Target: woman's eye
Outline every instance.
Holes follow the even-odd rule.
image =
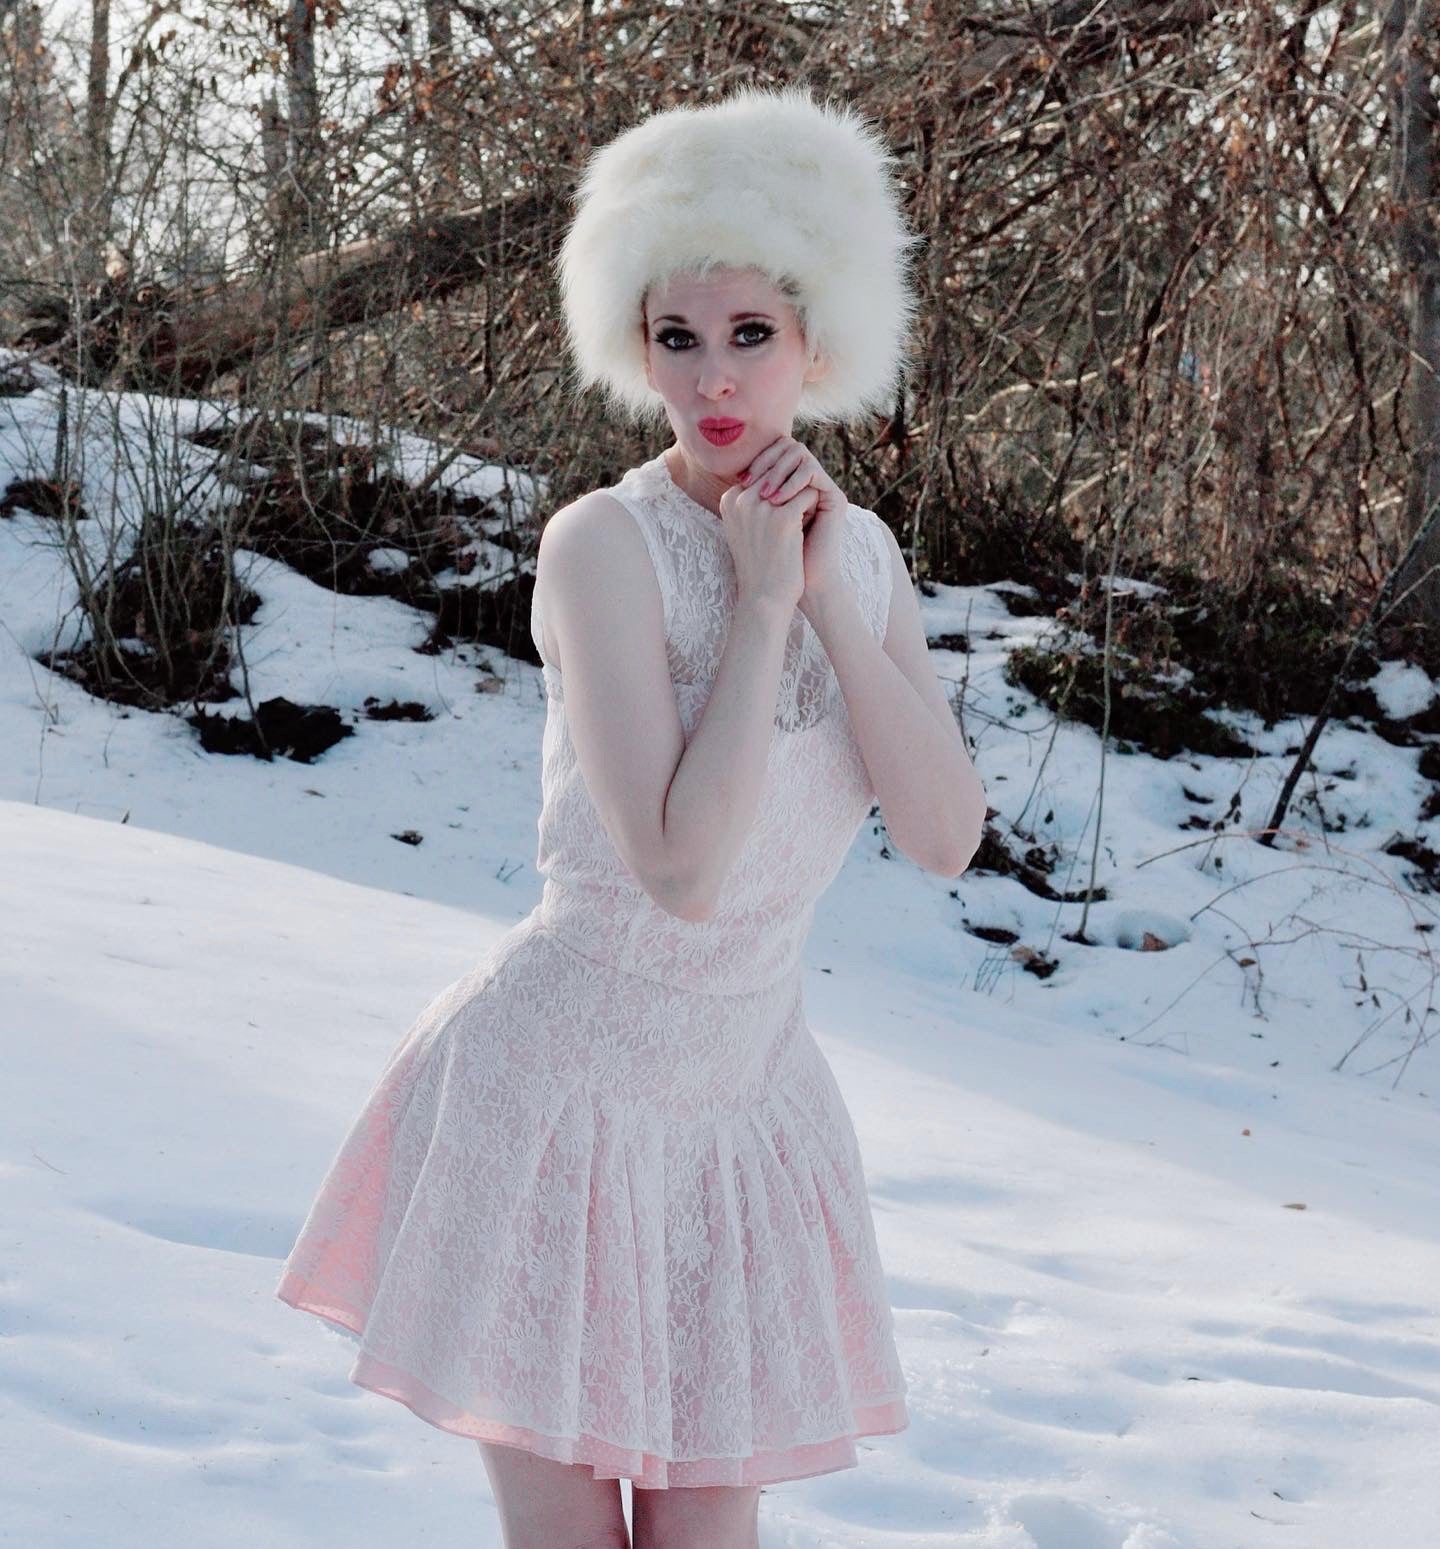
[[[753,336],[750,342],[742,347],[752,348],[773,336],[774,329],[763,323],[747,323],[739,326],[735,331],[735,337],[739,338],[745,335]],[[677,344],[677,341],[690,341],[693,337],[688,330],[669,328],[656,335],[656,342],[677,352],[688,347],[688,342]]]

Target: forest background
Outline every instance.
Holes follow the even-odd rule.
[[[499,1541],[474,1451],[345,1382],[340,1341],[269,1294],[324,1165],[417,1006],[472,967],[541,896],[536,837],[551,698],[530,631],[535,549],[546,516],[660,447],[572,389],[553,265],[587,152],[647,113],[753,85],[807,85],[867,113],[889,139],[917,248],[921,311],[911,379],[871,424],[806,436],[849,497],[890,524],[915,574],[922,627],[990,799],[984,843],[962,879],[930,876],[894,847],[877,803],[820,906],[807,953],[806,1003],[857,1126],[913,1405],[909,1431],[867,1447],[866,1467],[766,1492],[767,1543],[1033,1549],[1431,1549],[1440,1512],[1440,1257],[1432,1031],[1440,1009],[1440,555],[1440,0],[1357,3],[638,3],[0,3],[0,858],[0,1218],[3,1222],[0,1522],[37,1549]]]
[[[533,552],[544,514],[649,454],[639,435],[572,391],[552,266],[586,154],[643,114],[747,85],[803,84],[849,102],[885,130],[916,231],[923,310],[910,381],[870,426],[811,437],[843,489],[891,523],[920,584],[1024,582],[1012,603],[1063,623],[1050,644],[1015,651],[1007,671],[1062,715],[1086,720],[1117,746],[1239,752],[1206,711],[1224,705],[1317,718],[1295,773],[1328,715],[1384,717],[1362,684],[1384,657],[1436,666],[1440,408],[1440,191],[1437,158],[1440,7],[1425,1],[1218,5],[1199,1],[905,6],[868,0],[700,3],[260,3],[44,6],[8,0],[0,6],[0,333],[75,385],[78,415],[88,386],[207,396],[235,406],[222,427],[205,430],[245,495],[226,510],[196,510],[181,462],[156,445],[141,541],[100,568],[71,544],[91,643],[53,662],[105,696],[157,708],[221,694],[248,601],[229,559],[237,546],[275,554],[339,590],[386,590],[435,610],[441,625],[526,656]],[[444,461],[416,486],[302,415],[344,414],[527,471],[546,493],[542,504],[496,502],[512,559],[456,604],[435,577],[473,563],[474,511],[442,488]],[[12,476],[0,504],[82,520],[64,416],[43,478]],[[381,542],[405,560],[379,569],[367,558]]]

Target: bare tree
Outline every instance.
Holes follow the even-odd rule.
[[[439,434],[483,434],[559,474],[558,490],[594,482],[639,448],[639,437],[560,393],[566,373],[551,265],[584,156],[646,109],[712,98],[739,84],[800,82],[853,103],[887,131],[923,245],[918,279],[926,302],[913,382],[865,432],[818,437],[856,499],[883,513],[901,534],[917,576],[958,580],[983,562],[1043,571],[1073,538],[1083,581],[1105,568],[1223,578],[1232,626],[1215,670],[1249,671],[1281,593],[1309,586],[1364,609],[1435,498],[1433,234],[1424,228],[1433,114],[1422,56],[1435,37],[1433,0],[1391,6],[1386,30],[1354,0],[1303,0],[1243,9],[1190,0],[934,7],[901,19],[887,0],[849,0],[824,8],[751,0],[724,6],[428,2],[413,18],[363,6],[346,13],[346,29],[316,29],[317,11],[289,0],[283,14],[222,8],[209,21],[223,57],[192,36],[117,77],[114,184],[127,191],[126,272],[14,334],[110,381],[256,393],[263,379],[312,403],[358,402]],[[200,174],[214,194],[188,203],[187,223],[227,253],[223,277],[200,286],[155,237],[186,229],[161,213]],[[1166,664],[1169,620],[1121,618],[1119,647]],[[1386,156],[1408,219],[1402,254],[1390,250]],[[42,245],[23,255],[0,232],[0,268],[43,274]],[[297,201],[264,197],[277,174]],[[314,180],[300,174],[307,144],[319,160]],[[195,171],[161,178],[155,157]],[[1403,301],[1413,272],[1428,299]]]
[[[1405,494],[1406,531],[1421,536],[1411,562],[1420,573],[1408,590],[1408,610],[1440,626],[1440,406],[1440,245],[1434,213],[1440,201],[1440,177],[1437,173],[1437,135],[1440,131],[1440,112],[1431,82],[1440,72],[1440,9],[1430,0],[1391,0],[1384,14],[1385,65],[1389,85],[1391,133],[1390,188],[1394,202],[1396,242],[1410,292],[1408,355],[1410,368],[1409,403],[1413,442]]]

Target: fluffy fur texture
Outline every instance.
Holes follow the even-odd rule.
[[[797,423],[848,421],[891,410],[917,309],[908,272],[908,249],[919,240],[905,226],[890,168],[894,161],[880,133],[847,107],[816,103],[802,87],[776,91],[748,87],[713,105],[665,110],[631,128],[592,154],[576,192],[577,211],[561,248],[558,271],[568,333],[582,388],[603,387],[611,404],[639,420],[664,418],[663,400],[646,382],[641,303],[647,288],[678,273],[704,274],[717,266],[756,267],[781,286],[800,313],[809,347],[827,353],[832,365],[820,380],[805,384],[796,411]]]

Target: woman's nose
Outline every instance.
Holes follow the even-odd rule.
[[[709,398],[727,396],[734,391],[733,377],[722,367],[707,365],[701,368],[698,384],[698,389],[702,396]]]

